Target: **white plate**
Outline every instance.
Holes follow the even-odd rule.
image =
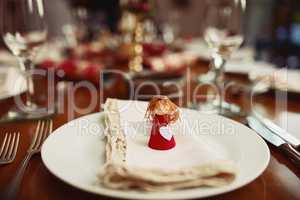
[[[108,189],[97,185],[97,175],[104,162],[104,152],[103,127],[101,123],[101,117],[103,117],[103,113],[97,113],[82,117],[72,121],[55,130],[48,138],[43,145],[41,153],[42,159],[47,168],[57,177],[67,183],[75,187],[92,193],[115,197],[133,199],[182,199],[206,197],[232,191],[245,185],[257,178],[267,167],[270,157],[269,149],[266,144],[255,132],[243,125],[232,120],[216,115],[203,115],[196,111],[185,109],[181,109],[181,117],[190,121],[194,121],[213,134],[204,134],[209,137],[222,147],[229,159],[237,163],[239,170],[238,175],[232,184],[226,186],[214,188],[203,187],[167,192],[152,192],[124,191]],[[127,120],[136,121],[140,120],[144,115],[145,102],[127,101],[122,101],[123,114],[127,116]],[[229,130],[225,133],[223,130]],[[136,108],[144,108],[139,110]]]

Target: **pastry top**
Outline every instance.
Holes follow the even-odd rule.
[[[173,103],[168,97],[164,96],[154,96],[149,103],[146,112],[146,118],[152,121],[154,119],[155,115],[168,115],[170,118],[170,123],[173,123],[177,121],[179,117],[179,110],[176,104]]]

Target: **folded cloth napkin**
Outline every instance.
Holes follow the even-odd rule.
[[[212,187],[225,185],[231,183],[235,178],[237,171],[236,165],[231,161],[225,159],[221,152],[214,152],[218,150],[215,146],[211,148],[207,147],[206,141],[200,141],[199,136],[193,136],[190,134],[182,134],[183,127],[172,127],[175,134],[177,144],[175,148],[167,151],[159,151],[151,149],[147,146],[147,140],[149,135],[142,133],[141,124],[145,127],[147,123],[141,122],[135,127],[129,125],[126,121],[128,117],[128,113],[121,113],[118,104],[119,100],[113,99],[108,99],[105,104],[104,108],[105,116],[106,156],[106,161],[104,166],[100,173],[99,178],[103,186],[114,189],[136,189],[146,191],[166,191],[203,186],[212,186]],[[144,115],[137,115],[137,110],[132,110],[134,116],[137,118]],[[146,127],[145,133],[149,132]]]
[[[0,99],[5,98],[16,95],[25,91],[27,87],[26,84],[25,77],[24,77],[19,69],[15,67],[12,67],[3,65],[3,67],[0,63]]]
[[[231,73],[242,74],[249,75],[253,73],[254,72],[265,73],[269,73],[275,70],[276,69],[274,65],[273,64],[261,61],[242,60],[230,60],[226,63],[225,67],[225,71]]]
[[[256,84],[260,84],[259,83],[268,85],[273,88],[276,89],[286,91],[296,92],[300,92],[299,80],[300,78],[300,70],[282,69],[276,69],[274,68],[273,70],[269,70],[265,71],[257,70],[252,71],[249,75],[250,80],[252,80],[256,82]]]

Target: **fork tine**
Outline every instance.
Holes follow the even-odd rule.
[[[53,129],[53,121],[51,120],[50,119],[50,123],[48,135],[52,133]]]
[[[44,141],[47,137],[49,133],[51,123],[50,120],[47,120],[48,123],[46,124],[49,125],[45,127],[44,135],[43,136],[42,141]]]
[[[40,149],[43,143],[43,142],[48,136],[52,131],[52,127],[53,123],[52,125],[52,120],[47,120],[48,123],[47,124],[45,127],[45,131],[44,131],[42,139],[40,144],[38,148],[39,149]]]
[[[33,147],[34,150],[37,150],[41,142],[41,140],[44,134],[44,128],[46,128],[45,123],[47,123],[43,120],[41,123],[41,127],[39,133],[38,134],[38,138],[34,146]]]
[[[52,132],[53,128],[53,122],[50,118],[49,123],[48,130],[46,136],[45,140]]]
[[[38,123],[34,136],[34,137],[30,146],[29,149],[33,149],[34,146],[36,142],[38,134],[39,134],[39,130],[41,125],[41,120],[39,120]]]
[[[13,152],[11,156],[12,161],[15,157],[17,152],[17,151],[19,143],[20,134],[18,131],[17,135],[16,140],[14,147]]]
[[[53,122],[50,118],[49,122],[48,131],[47,129],[46,137],[43,139],[46,139],[52,132],[53,126]]]
[[[5,144],[7,139],[8,133],[6,133],[5,136],[4,140],[3,140],[0,152],[0,156],[1,156],[4,149]]]
[[[16,133],[15,132],[11,135],[13,135],[12,138],[11,143],[7,146],[9,146],[9,148],[8,152],[6,156],[6,159],[10,159],[11,157],[11,155],[13,151],[14,145],[15,145]]]
[[[1,159],[4,159],[8,151],[8,149],[10,145],[11,135],[13,134],[9,134],[8,137],[7,141],[5,145],[5,147],[3,153],[1,157]]]
[[[47,130],[48,124],[48,120],[46,120],[44,126],[44,128],[41,133],[41,137],[38,144],[36,145],[35,149],[38,150],[39,150],[44,140],[47,136]]]

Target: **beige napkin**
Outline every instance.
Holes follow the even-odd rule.
[[[172,129],[174,133],[177,144],[175,148],[167,151],[159,151],[150,149],[147,145],[148,133],[152,125],[146,123],[142,117],[139,122],[137,120],[141,115],[143,108],[139,110],[132,105],[132,107],[126,107],[131,111],[135,121],[127,121],[128,116],[128,112],[122,112],[118,105],[119,100],[113,99],[108,99],[105,104],[105,120],[106,128],[105,133],[107,142],[106,147],[106,163],[99,176],[101,183],[106,187],[116,189],[137,189],[147,191],[162,191],[204,186],[221,186],[231,183],[234,179],[237,173],[237,169],[234,163],[226,159],[226,156],[222,154],[222,150],[215,146],[210,146],[210,141],[201,141],[199,136],[194,136],[191,134],[183,134],[183,131],[188,129],[180,125],[174,125]]]
[[[26,82],[25,77],[24,77],[19,69],[15,67],[1,66],[0,64],[0,99],[5,98],[16,95],[26,90],[27,86],[26,87]]]
[[[293,70],[287,69],[283,68],[285,69],[275,69],[267,71],[262,71],[256,70],[250,73],[249,76],[250,80],[252,80],[256,82],[256,84],[265,84],[270,86],[275,89],[284,90],[282,91],[300,92],[299,80],[300,78],[300,71],[298,70]]]

